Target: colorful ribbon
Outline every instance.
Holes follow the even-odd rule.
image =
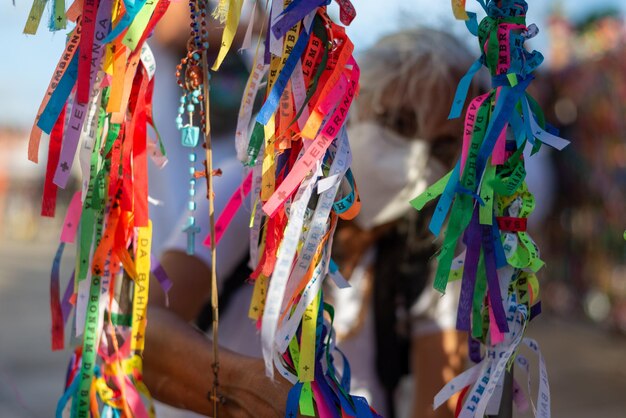
[[[533,78],[533,72],[544,59],[539,52],[525,49],[524,42],[538,32],[535,25],[526,26],[527,4],[525,0],[498,0],[478,1],[488,15],[478,23],[475,14],[465,12],[465,1],[451,0],[455,17],[466,21],[469,31],[478,38],[481,56],[459,83],[449,118],[460,117],[472,77],[483,64],[492,76],[492,90],[471,100],[466,112],[461,157],[452,173],[440,180],[411,202],[418,211],[428,202],[440,196],[430,227],[433,233],[438,236],[447,218],[448,222],[439,254],[435,288],[443,292],[448,281],[461,278],[461,291],[457,316],[457,329],[471,331],[472,358],[480,363],[447,384],[434,400],[436,408],[456,392],[465,389],[467,393],[457,408],[457,416],[465,418],[496,414],[499,408],[505,370],[514,363],[521,343],[526,325],[539,310],[538,285],[535,274],[543,264],[536,246],[526,231],[527,219],[534,207],[534,199],[526,187],[524,160],[522,154],[527,142],[533,145],[535,153],[543,143],[560,150],[569,142],[546,131],[542,112],[526,91]],[[550,417],[547,375],[542,361],[540,397],[543,406],[536,411],[536,416]],[[481,361],[476,343],[482,344],[487,354]],[[466,250],[455,258],[455,253],[463,245]],[[539,352],[534,343],[532,349]]]

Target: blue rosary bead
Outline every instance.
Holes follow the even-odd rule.
[[[199,138],[199,127],[192,126],[188,124],[182,128],[181,138],[181,142],[183,146],[192,148],[196,146],[198,142]]]

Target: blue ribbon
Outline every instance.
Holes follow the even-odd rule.
[[[297,382],[290,390],[288,394],[287,402],[286,407],[285,418],[293,418],[297,417],[298,413],[299,405],[299,400],[303,385],[303,382]]]
[[[279,104],[280,98],[292,74],[295,67],[306,47],[310,34],[305,28],[301,33],[281,72],[278,76],[271,90],[256,119],[257,122],[263,125],[267,124],[272,114],[274,114]]]
[[[476,193],[464,187],[459,183],[458,182],[455,188],[456,193],[461,194],[465,194],[470,196],[474,198],[481,206],[485,206],[485,204],[481,196],[480,196]]]
[[[115,39],[130,26],[138,13],[145,4],[147,0],[130,1],[132,0],[124,0],[124,4],[126,12],[119,21],[119,22],[105,38],[102,42],[103,44],[111,43]]]
[[[346,392],[350,392],[351,373],[351,369],[347,358],[343,352],[337,348],[334,349],[342,356],[343,362],[343,369],[342,376],[340,384]]]
[[[478,71],[483,65],[483,61],[482,57],[475,61],[458,83],[452,106],[449,114],[447,119],[454,119],[459,117],[463,108],[471,82],[473,78]]]
[[[450,209],[454,196],[456,190],[456,186],[459,181],[460,163],[459,159],[453,170],[446,186],[438,202],[434,213],[429,224],[429,229],[435,236],[439,235],[444,222]]]
[[[354,204],[355,200],[355,183],[353,175],[351,169],[349,168],[346,173],[345,177],[349,183],[351,187],[350,193],[343,198],[339,200],[333,204],[333,209],[335,213],[340,214],[346,212]]]
[[[356,396],[352,396],[352,399],[355,405],[356,409],[357,418],[369,418],[374,417],[367,401],[364,397]]]
[[[72,382],[58,401],[55,416],[57,418],[62,418],[62,414],[64,409],[68,402],[70,397],[76,392],[79,386],[80,380],[80,372],[76,373]]]
[[[509,120],[509,123],[512,128],[517,148],[522,148],[527,137],[527,134],[525,129],[524,122],[520,116],[518,112],[513,112]]]
[[[525,16],[528,10],[528,6],[525,0],[488,0],[488,5],[487,3],[486,10],[488,15],[493,18],[504,17],[512,17]],[[479,0],[482,6],[484,4],[483,0]],[[500,3],[500,6],[497,4]]]
[[[470,33],[477,37],[478,35],[478,24],[477,17],[476,13],[472,12],[466,12],[469,17],[469,19],[465,21],[466,26]]]
[[[80,49],[77,49],[65,72],[51,96],[46,106],[38,120],[37,125],[43,132],[50,134],[76,82],[78,73],[78,58],[80,54]]]
[[[493,115],[491,119],[484,139],[478,153],[476,165],[476,179],[481,177],[487,161],[492,152],[496,142],[503,128],[510,118],[510,116],[514,111],[517,103],[523,95],[530,82],[534,77],[530,76],[518,83],[515,87],[511,88],[503,87],[497,102]]]
[[[494,216],[492,223],[492,238],[493,236],[494,247],[496,266],[499,269],[504,267],[508,265],[508,261],[507,261],[505,252],[502,244],[500,232],[497,221]]]

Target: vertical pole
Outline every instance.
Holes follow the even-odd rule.
[[[219,356],[218,327],[219,321],[217,277],[216,272],[216,265],[217,259],[216,254],[215,231],[214,204],[213,175],[213,153],[210,128],[210,104],[209,95],[210,91],[209,84],[208,58],[206,49],[202,54],[203,86],[204,107],[205,117],[204,131],[206,151],[206,165],[205,170],[207,182],[207,197],[209,201],[210,238],[211,258],[211,297],[213,345],[213,384],[211,398],[213,405],[213,418],[218,418],[219,385]]]
[[[505,373],[503,386],[502,397],[498,414],[494,416],[489,416],[489,418],[513,418],[513,367],[510,372],[508,371]]]

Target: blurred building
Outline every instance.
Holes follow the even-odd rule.
[[[60,191],[58,195],[57,215],[55,219],[45,218],[40,218],[41,202],[47,157],[47,136],[42,137],[39,164],[35,164],[27,159],[28,137],[29,133],[26,129],[9,126],[0,126],[0,239],[9,241],[14,240],[26,241],[38,238],[51,238],[59,233],[59,225],[65,213],[64,208],[67,206],[71,191]],[[67,188],[74,191],[76,186],[71,186]]]

